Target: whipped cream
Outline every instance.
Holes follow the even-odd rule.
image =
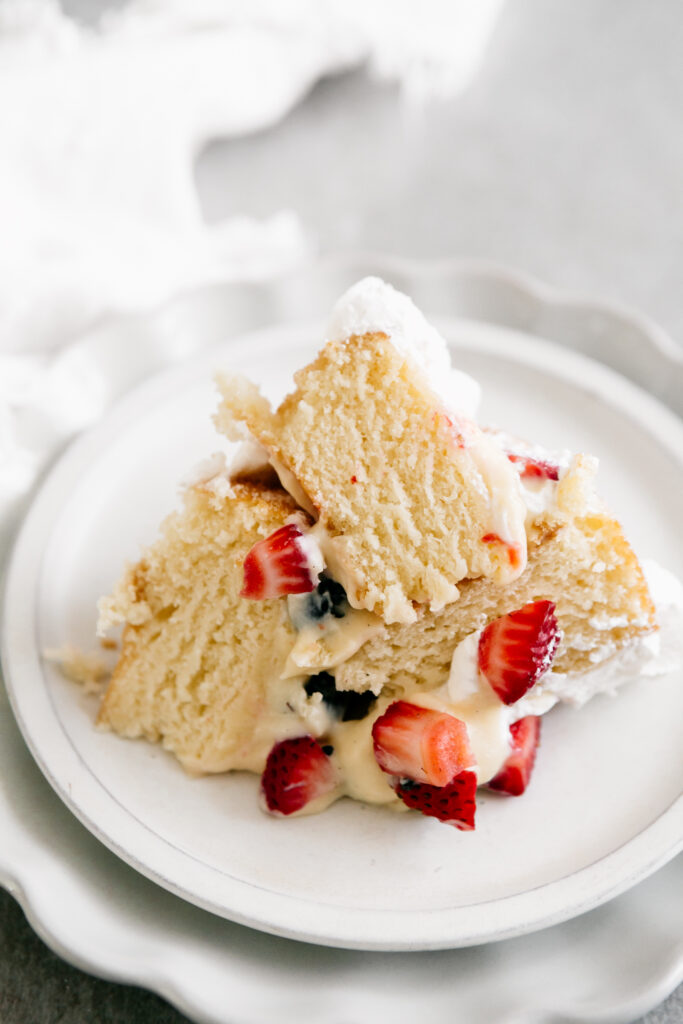
[[[552,511],[556,506],[559,481],[541,477],[520,477],[522,497],[526,508],[526,526],[528,531],[534,521]]]
[[[181,488],[187,488],[204,485],[221,475],[227,477],[227,466],[225,454],[222,452],[215,452],[196,463],[181,480]]]
[[[372,332],[382,332],[386,334],[397,351],[416,362],[427,377],[431,388],[449,410],[474,418],[480,404],[481,390],[478,382],[467,374],[452,368],[446,343],[440,334],[430,325],[411,299],[377,277],[367,277],[354,285],[339,299],[333,309],[328,326],[327,339],[333,341],[341,341],[353,335],[361,335]]]
[[[215,452],[195,465],[191,471],[181,480],[181,488],[197,488],[212,495],[212,503],[218,506],[227,498],[231,497],[234,493],[232,487],[225,454],[221,452]]]
[[[232,458],[228,472],[229,478],[257,475],[267,468],[269,464],[269,456],[265,448],[252,438],[248,438],[240,443]]]
[[[674,670],[683,663],[683,585],[674,575],[651,560],[643,560],[642,566],[656,610],[659,630],[633,638],[625,647],[617,651],[605,646],[603,660],[593,668],[582,672],[547,672],[525,696],[514,705],[515,718],[544,714],[560,701],[579,708],[598,694],[614,695],[621,686],[638,678],[659,676]],[[620,625],[620,619],[603,619],[594,625],[607,631]]]
[[[675,576],[651,560],[644,560],[642,565],[657,612],[658,630],[634,638],[618,652],[606,644],[597,654],[602,660],[593,668],[584,671],[564,673],[548,669],[523,698],[508,708],[508,724],[528,715],[543,715],[559,702],[579,707],[600,693],[614,694],[622,685],[639,677],[650,677],[664,674],[676,668],[683,660],[683,586]],[[463,709],[481,700],[488,701],[493,691],[478,666],[478,648],[482,630],[478,630],[464,639],[454,650],[449,678],[445,688],[451,705],[451,712],[468,721]],[[594,628],[608,631],[624,624],[621,619],[605,617],[593,623]]]

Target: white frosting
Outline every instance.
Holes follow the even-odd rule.
[[[560,701],[579,707],[600,693],[614,694],[623,684],[641,677],[652,677],[664,674],[677,668],[683,660],[683,585],[675,576],[651,560],[644,560],[642,564],[653,600],[656,606],[659,630],[635,638],[615,653],[610,654],[610,648],[606,645],[604,651],[606,657],[592,669],[584,672],[547,672],[527,695],[515,705],[515,719],[530,714],[543,714]],[[605,618],[599,622],[598,628],[608,630],[619,625],[621,620]]]
[[[547,478],[529,477],[520,479],[522,496],[526,509],[526,528],[530,529],[535,520],[551,511],[556,505],[558,486],[558,482]]]
[[[478,665],[478,649],[482,630],[477,630],[469,635],[456,647],[452,657],[450,672],[447,687],[449,699],[455,704],[468,699],[481,691],[484,685],[490,689],[481,675]]]
[[[531,475],[524,476],[520,473],[520,492],[526,508],[526,530],[530,530],[535,520],[551,511],[556,506],[559,481]],[[572,453],[567,450],[552,452],[539,445],[533,445],[498,430],[487,432],[506,454],[516,454],[558,466],[560,480],[571,464]]]
[[[446,343],[439,333],[430,325],[411,299],[377,277],[367,277],[350,288],[337,302],[332,312],[327,331],[328,340],[338,340],[375,331],[381,331],[387,335],[398,352],[416,362],[428,378],[430,386],[447,408],[472,418],[477,414],[481,393],[479,384],[466,373],[452,369]]]
[[[504,582],[514,578],[522,572],[527,562],[526,511],[522,497],[523,491],[516,473],[510,472],[511,464],[492,456],[492,443],[486,434],[480,433],[469,446],[468,450],[479,474],[485,494],[488,498],[490,507],[489,516],[489,532],[496,535],[516,550],[516,570],[503,578]],[[472,475],[469,482],[476,483],[476,478]]]
[[[228,474],[231,478],[258,473],[266,468],[269,464],[269,456],[266,450],[251,437],[240,443],[231,461]]]
[[[199,462],[181,481],[181,488],[196,487],[213,495],[216,504],[232,496],[233,493],[224,452],[216,452]]]
[[[201,460],[196,464],[192,468],[181,480],[181,487],[192,487],[202,485],[207,483],[220,474],[227,474],[227,466],[224,452],[214,452],[209,456]]]
[[[511,709],[500,700],[479,670],[478,661],[478,649],[482,630],[477,630],[464,639],[456,648],[453,655],[448,682],[442,691],[449,704],[447,709],[467,724],[468,732],[477,764],[478,783],[489,781],[499,770],[510,752],[510,725],[515,717]]]

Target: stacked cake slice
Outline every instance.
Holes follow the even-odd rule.
[[[161,741],[189,769],[205,773],[244,768],[261,774],[263,803],[274,814],[318,811],[340,796],[417,810],[463,829],[473,828],[477,787],[484,784],[510,794],[523,793],[531,774],[543,715],[558,699],[580,703],[606,687],[599,673],[623,653],[650,644],[657,628],[655,610],[642,569],[617,522],[594,494],[595,460],[586,455],[555,456],[499,432],[483,429],[474,421],[475,382],[452,370],[445,344],[408,299],[374,278],[353,287],[335,308],[327,342],[316,359],[296,374],[295,388],[274,411],[251,382],[226,372],[219,377],[218,429],[244,446],[230,469],[219,459],[186,490],[183,509],[169,516],[159,538],[101,606],[101,628],[124,624],[120,657],[100,711],[99,722],[123,735]]]

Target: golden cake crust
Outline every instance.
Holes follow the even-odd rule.
[[[251,545],[280,526],[297,508],[287,493],[247,483],[232,485],[232,495],[219,501],[209,488],[193,487],[186,492],[183,509],[166,518],[160,537],[127,572],[104,608],[107,625],[116,620],[125,623],[121,654],[101,706],[97,722],[126,736],[162,742],[189,770],[212,772],[251,766],[250,738],[260,713],[267,682],[281,672],[294,635],[283,600],[249,601],[240,597],[244,558]]]

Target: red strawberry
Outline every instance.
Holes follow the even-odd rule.
[[[396,793],[407,806],[429,816],[434,817],[461,830],[473,830],[475,826],[477,776],[473,771],[462,771],[446,785],[440,787],[402,779],[397,781],[395,788]]]
[[[290,815],[300,810],[307,804],[318,797],[333,790],[337,783],[337,774],[333,762],[317,741],[309,734],[276,743],[270,751],[261,780],[261,789],[268,810],[277,815]]]
[[[391,704],[375,722],[372,729],[374,755],[381,769],[389,774],[438,787],[450,782],[458,773],[475,765],[465,723],[453,715],[399,700]]]
[[[517,466],[520,476],[526,478],[543,478],[555,481],[559,480],[559,467],[552,463],[516,453],[508,453],[508,459]]]
[[[554,603],[546,600],[539,600],[492,621],[483,631],[479,642],[478,655],[479,668],[500,699],[507,705],[513,704],[521,698],[550,666],[560,639]]]
[[[317,583],[316,574],[311,570],[305,549],[302,543],[303,533],[296,524],[290,523],[278,529],[266,538],[259,541],[249,550],[244,562],[244,583],[240,596],[257,600],[278,597],[285,594],[299,594],[313,591]]]
[[[499,773],[488,783],[489,788],[513,795],[521,795],[527,787],[534,764],[540,737],[541,721],[538,716],[527,716],[512,724],[510,728],[512,750]]]

